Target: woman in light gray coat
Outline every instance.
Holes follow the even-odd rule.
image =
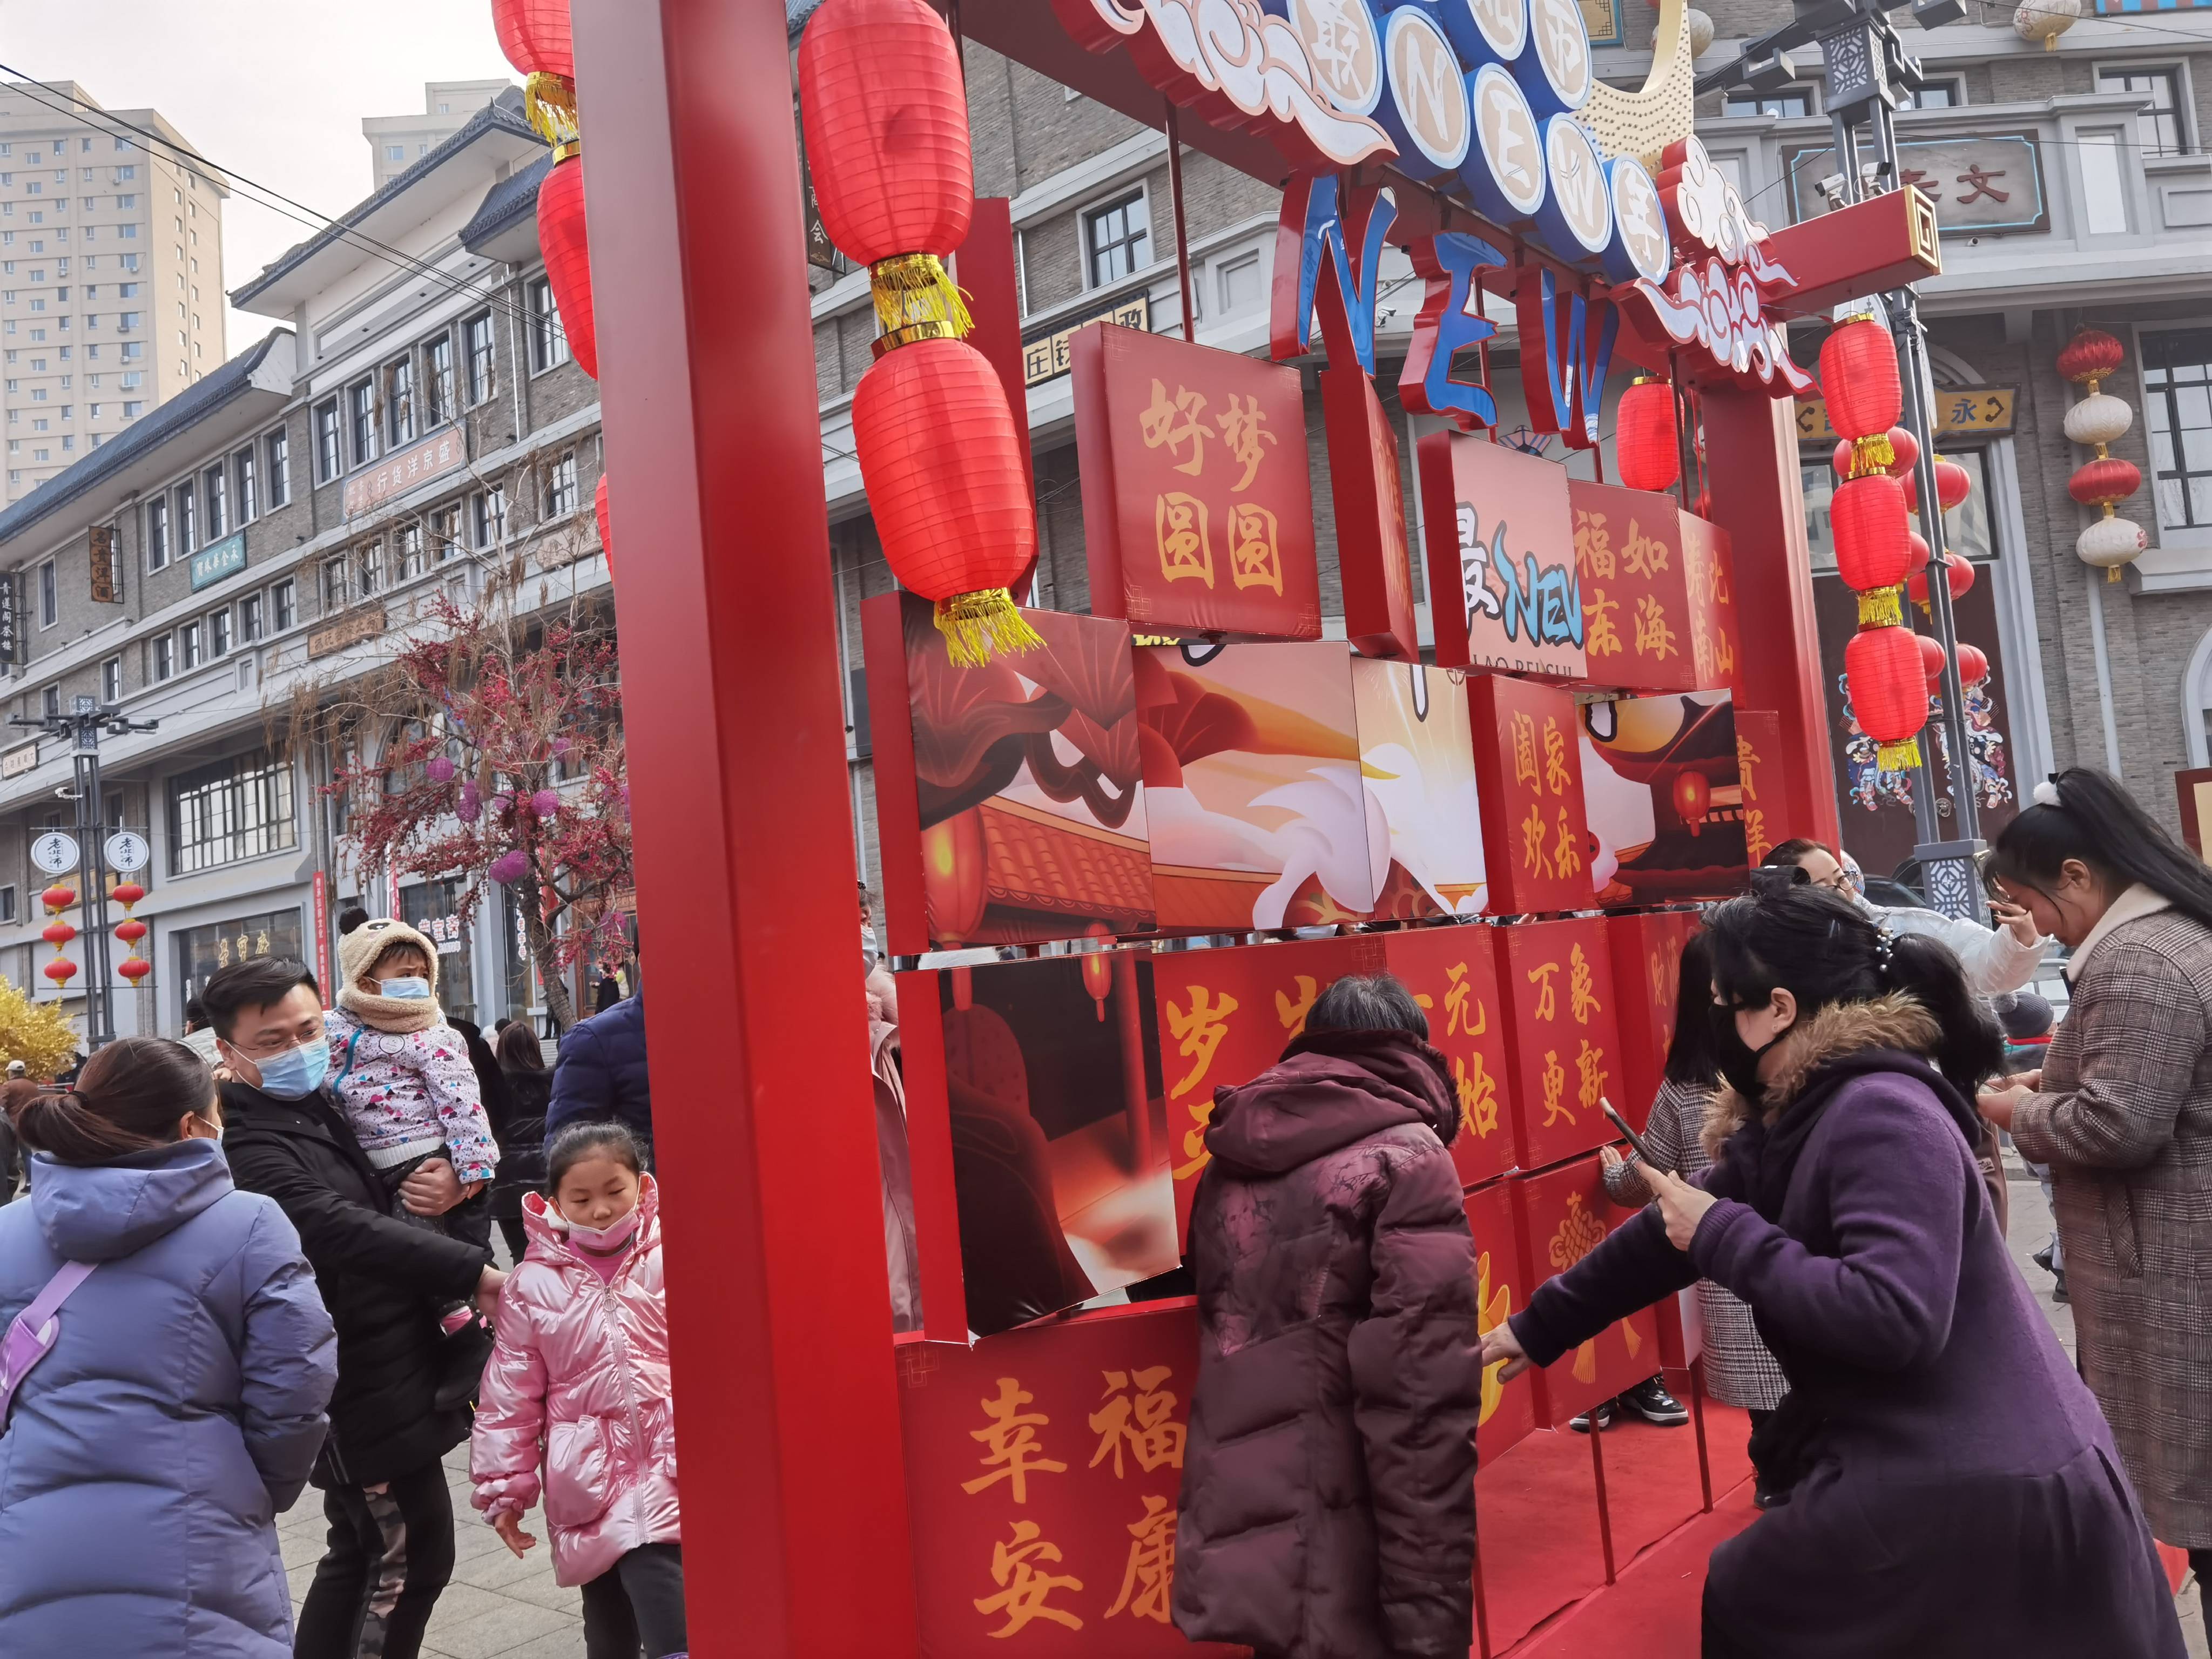
[[[25,1310],[69,1261],[94,1267],[58,1311],[53,1346],[19,1383],[0,1443],[0,1654],[112,1656],[131,1659],[289,1659],[290,1601],[273,1521],[298,1495],[322,1440],[336,1370],[335,1335],[293,1229],[272,1200],[234,1190],[221,1148],[214,1085],[205,1064],[179,1042],[132,1037],[100,1049],[70,1089],[12,1082],[0,1097],[36,1169],[30,1200],[0,1210],[0,1329]]]
[[[2041,1067],[1981,1095],[1982,1115],[2011,1133],[2023,1157],[2051,1166],[2083,1375],[2097,1395],[2156,1536],[2188,1551],[2208,1607],[2212,1607],[2212,1306],[2203,1289],[2212,1279],[2212,871],[2176,844],[2106,775],[2075,768],[2036,787],[2033,802],[1998,837],[1992,872],[2001,888],[2072,949],[2070,1006]]]

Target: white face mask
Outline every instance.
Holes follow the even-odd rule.
[[[567,1224],[567,1237],[572,1244],[604,1254],[611,1254],[623,1247],[635,1232],[641,1218],[641,1202],[604,1228],[592,1229],[568,1221]]]
[[[872,926],[864,924],[861,929],[864,959],[864,969],[872,969],[879,957],[877,936]]]
[[[432,994],[428,979],[418,976],[380,980],[379,984],[380,994],[386,998],[399,1000],[427,1000]]]

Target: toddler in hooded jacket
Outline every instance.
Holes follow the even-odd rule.
[[[581,1587],[586,1652],[666,1659],[686,1653],[677,1467],[656,1189],[635,1139],[622,1124],[585,1122],[562,1128],[547,1147],[549,1197],[532,1192],[522,1200],[528,1250],[503,1287],[470,1449],[474,1503],[518,1558],[537,1544],[521,1518],[543,1498],[557,1584]]]

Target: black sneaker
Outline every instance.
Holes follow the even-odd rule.
[[[2053,1266],[2054,1255],[2054,1246],[2047,1243],[2043,1249],[2033,1254],[2030,1259],[2038,1267],[2047,1273],[2056,1272]]]
[[[1660,1377],[1653,1376],[1623,1394],[1620,1398],[1622,1404],[1655,1425],[1671,1427],[1685,1425],[1690,1422],[1690,1411],[1666,1390]]]
[[[1600,1403],[1593,1411],[1571,1419],[1570,1427],[1577,1432],[1587,1433],[1590,1431],[1591,1417],[1595,1416],[1598,1429],[1601,1432],[1613,1426],[1618,1416],[1618,1407],[1615,1401],[1608,1400]]]
[[[2064,1304],[2070,1303],[2065,1272],[2062,1269],[2054,1271],[2055,1282],[2051,1295],[2053,1304]]]

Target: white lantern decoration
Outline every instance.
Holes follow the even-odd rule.
[[[2096,391],[2072,405],[2064,416],[2063,428],[2069,441],[2082,447],[2096,448],[2100,459],[2105,452],[2103,447],[2116,441],[2131,428],[2132,406],[2116,397]]]
[[[2082,14],[2081,0],[2021,0],[2014,15],[2014,31],[2024,40],[2042,41],[2045,50],[2057,50],[2059,36],[2068,31]]]
[[[2094,520],[2077,538],[2077,555],[2085,563],[2108,570],[2108,579],[2117,580],[2118,568],[2132,562],[2148,547],[2147,538],[2142,527],[2126,518],[2109,516]]]
[[[1715,26],[1712,19],[1705,11],[1692,7],[1686,11],[1685,23],[1689,33],[1693,59],[1703,56],[1710,48],[1715,37]]]

